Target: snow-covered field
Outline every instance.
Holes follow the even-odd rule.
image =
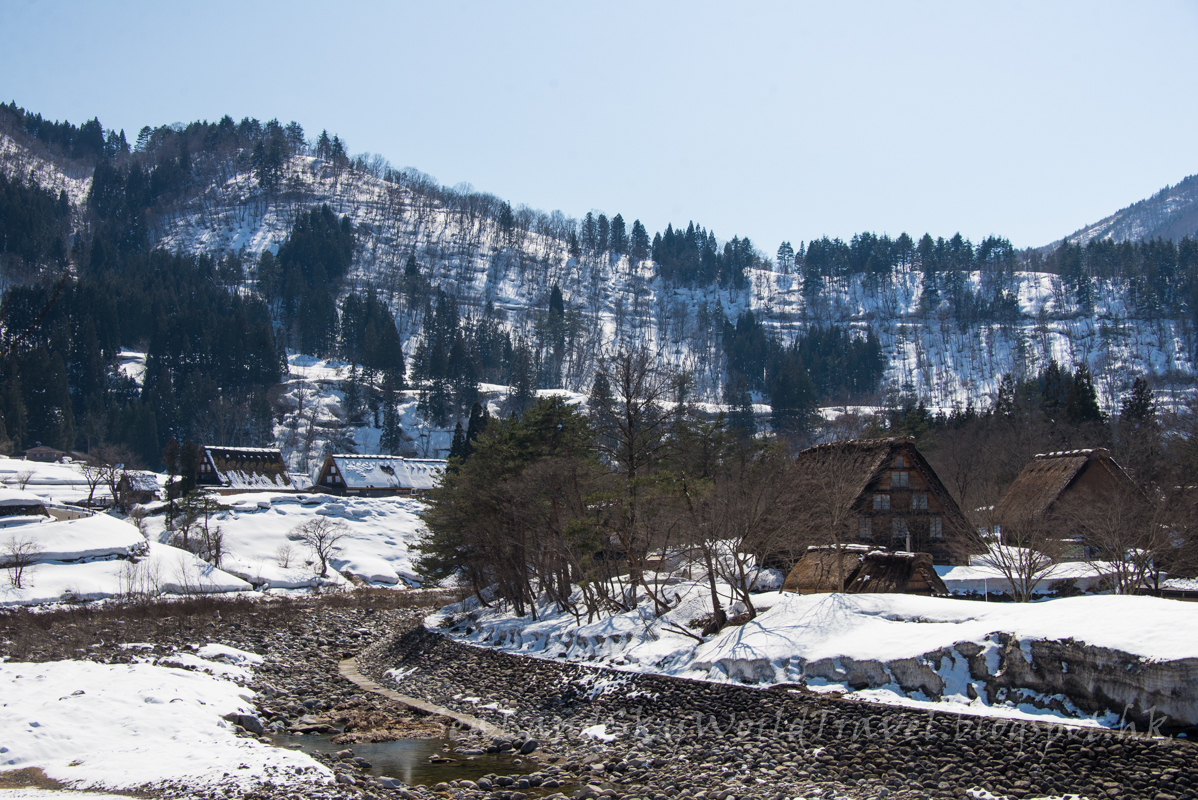
[[[573,660],[638,672],[649,672],[703,680],[754,684],[805,683],[815,691],[837,691],[865,700],[1021,718],[1040,718],[1059,714],[1080,724],[1117,725],[1117,714],[1084,715],[1058,697],[1055,712],[1043,708],[1050,703],[988,702],[985,692],[977,692],[963,659],[951,658],[932,666],[945,684],[939,699],[901,688],[898,683],[854,691],[840,660],[888,662],[919,657],[966,641],[977,644],[988,661],[997,658],[997,633],[1007,633],[1025,649],[1034,640],[1069,640],[1121,651],[1151,662],[1198,658],[1198,641],[1191,635],[1198,625],[1198,606],[1150,597],[1088,596],[1026,604],[994,603],[899,594],[797,594],[771,591],[753,596],[759,615],[747,624],[729,627],[700,642],[699,627],[712,608],[706,584],[681,581],[665,588],[673,610],[655,618],[652,603],[644,598],[634,610],[590,620],[559,611],[546,603],[538,607],[537,618],[515,616],[503,607],[480,607],[472,597],[427,619],[428,627],[444,629],[463,641],[530,656]]]
[[[117,558],[69,563],[45,561],[26,567],[21,588],[16,588],[9,582],[0,583],[0,606],[37,605],[64,602],[84,602],[147,596],[203,594],[252,591],[250,583],[205,562],[189,552],[159,543],[147,543],[142,539],[144,554],[134,561]],[[125,525],[140,537],[135,528],[107,517],[113,524]]]
[[[0,771],[35,768],[74,789],[134,789],[151,784],[170,784],[192,788],[247,789],[262,782],[280,785],[332,782],[332,772],[302,752],[269,746],[250,738],[239,738],[225,716],[255,713],[251,703],[254,693],[237,682],[249,677],[249,667],[261,657],[229,648],[211,645],[173,656],[112,665],[83,661],[36,663],[0,662],[0,731],[4,732],[0,749]]]
[[[348,572],[370,584],[399,585],[419,583],[413,567],[414,549],[424,529],[420,515],[424,504],[412,498],[377,498],[341,497],[319,494],[253,493],[221,497],[221,504],[228,507],[215,513],[209,524],[220,528],[225,538],[221,568],[259,587],[281,589],[308,587],[322,582],[317,579],[318,565],[311,550],[288,536],[299,526],[313,519],[326,518],[343,525],[345,534],[331,560],[327,585],[348,585],[348,581],[339,573]],[[165,517],[160,515],[147,518],[150,538],[167,543],[173,533],[164,529]]]

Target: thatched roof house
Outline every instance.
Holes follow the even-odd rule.
[[[897,552],[882,551],[863,545],[813,547],[797,562],[783,583],[783,591],[802,593],[824,593],[837,591],[842,575],[846,593],[903,593],[925,595],[948,595],[949,591],[935,570],[931,556],[926,553]]]
[[[969,555],[985,550],[957,504],[909,436],[888,438],[851,440],[820,445],[800,451],[795,463],[795,486],[812,515],[808,540],[819,537],[819,527],[833,522],[840,533],[840,543],[853,542],[874,549],[929,553],[936,564],[967,564]]]
[[[333,454],[326,457],[315,485],[319,491],[341,495],[376,496],[420,495],[438,486],[447,464],[445,459],[417,459],[386,455]]]
[[[196,480],[197,486],[209,489],[221,494],[261,491],[295,491],[279,449],[265,448],[204,446]]]
[[[1138,489],[1105,447],[1079,450],[1053,452],[1036,455],[1025,467],[1008,489],[995,508],[995,516],[998,521],[1009,524],[1015,521],[1047,517],[1069,502],[1082,502],[1124,493],[1138,494]]]

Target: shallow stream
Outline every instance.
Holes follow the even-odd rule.
[[[334,736],[321,734],[291,735],[282,734],[269,737],[275,746],[301,750],[310,754],[333,754],[348,749],[372,765],[365,771],[377,777],[391,777],[410,785],[420,785],[459,780],[475,780],[493,773],[500,775],[520,775],[537,771],[540,767],[537,761],[528,758],[518,759],[511,754],[485,754],[467,756],[452,750],[459,740],[438,738],[430,739],[412,739],[378,743],[336,744],[331,741]],[[431,763],[430,756],[455,759],[447,763]],[[443,749],[448,745],[451,750]]]

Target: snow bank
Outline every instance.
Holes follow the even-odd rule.
[[[0,586],[0,606],[33,605],[61,602],[79,602],[128,597],[133,595],[198,594],[250,591],[253,587],[249,583],[203,561],[191,553],[159,543],[150,543],[143,558],[137,561],[114,559],[75,563],[39,563],[25,569],[23,588],[17,589],[6,583]]]
[[[728,660],[760,660],[778,664],[796,659],[813,660],[838,656],[885,661],[913,657],[961,642],[984,643],[993,632],[1006,632],[1021,640],[1070,639],[1155,660],[1198,658],[1198,642],[1192,634],[1198,624],[1198,606],[1150,597],[1120,596],[1094,596],[1067,598],[1039,603],[989,603],[898,594],[850,594],[804,595],[780,593],[774,606],[744,626],[726,629],[721,635],[695,649],[695,663],[712,663]]]
[[[0,456],[0,482],[11,488],[21,488],[42,498],[63,503],[81,502],[87,499],[91,490],[78,464],[70,463],[50,463],[24,460]],[[94,489],[93,500],[98,501],[111,498],[111,493],[106,485],[100,484]]]
[[[987,595],[1015,594],[1009,581],[996,567],[978,564],[967,566],[939,566],[935,569],[953,595],[971,594],[982,596]],[[1104,571],[1100,565],[1083,562],[1063,562],[1055,565],[1034,590],[1033,594],[1039,596],[1050,595],[1067,585],[1083,592],[1101,591],[1104,587]]]
[[[32,542],[38,549],[36,559],[42,562],[108,558],[124,558],[139,555],[147,549],[147,542],[138,529],[130,524],[105,514],[98,514],[77,519],[26,524],[5,529],[0,539],[5,542],[14,537]]]
[[[1024,717],[1054,713],[1071,719],[1086,717],[1089,724],[1117,724],[1118,710],[1097,712],[1090,696],[1088,713],[1067,697],[1010,686],[987,695],[983,683],[991,678],[974,676],[968,658],[984,658],[989,677],[1000,677],[1000,659],[1019,654],[1033,670],[1033,651],[1068,650],[1067,658],[1085,659],[1084,646],[1115,651],[1101,657],[1141,664],[1147,691],[1166,691],[1150,673],[1189,670],[1197,656],[1198,606],[1159,598],[1126,596],[1084,596],[1027,604],[995,603],[899,594],[795,594],[777,591],[753,595],[758,617],[741,626],[730,626],[701,642],[696,639],[712,608],[706,587],[692,581],[668,587],[673,609],[655,618],[651,601],[644,600],[635,610],[587,621],[542,604],[536,622],[496,607],[481,608],[471,599],[446,608],[425,622],[468,642],[528,655],[584,661],[622,669],[713,681],[758,684],[804,682],[818,690],[834,689],[869,700],[907,705],[937,701],[971,713]],[[1070,674],[1079,665],[1103,680],[1101,664],[1065,664],[1059,657],[1052,668]],[[1134,694],[1137,682],[1128,678],[1118,689]],[[1190,702],[1179,695],[1174,698],[1180,710]],[[742,610],[733,603],[728,614]]]
[[[0,730],[4,731],[4,745],[0,750],[0,769],[11,770],[34,767],[42,769],[47,776],[77,788],[96,787],[128,789],[169,780],[195,787],[230,783],[245,789],[260,781],[283,784],[322,778],[327,782],[332,772],[301,752],[268,746],[252,739],[236,737],[232,724],[221,718],[228,714],[253,714],[250,690],[209,674],[149,664],[109,665],[78,661],[40,663],[0,663]]]

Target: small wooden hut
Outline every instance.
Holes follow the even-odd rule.
[[[899,551],[884,551],[861,545],[813,547],[796,563],[783,584],[783,591],[802,593],[835,593],[843,574],[846,593],[901,593],[931,596],[948,596],[949,590],[935,570],[930,554]]]

